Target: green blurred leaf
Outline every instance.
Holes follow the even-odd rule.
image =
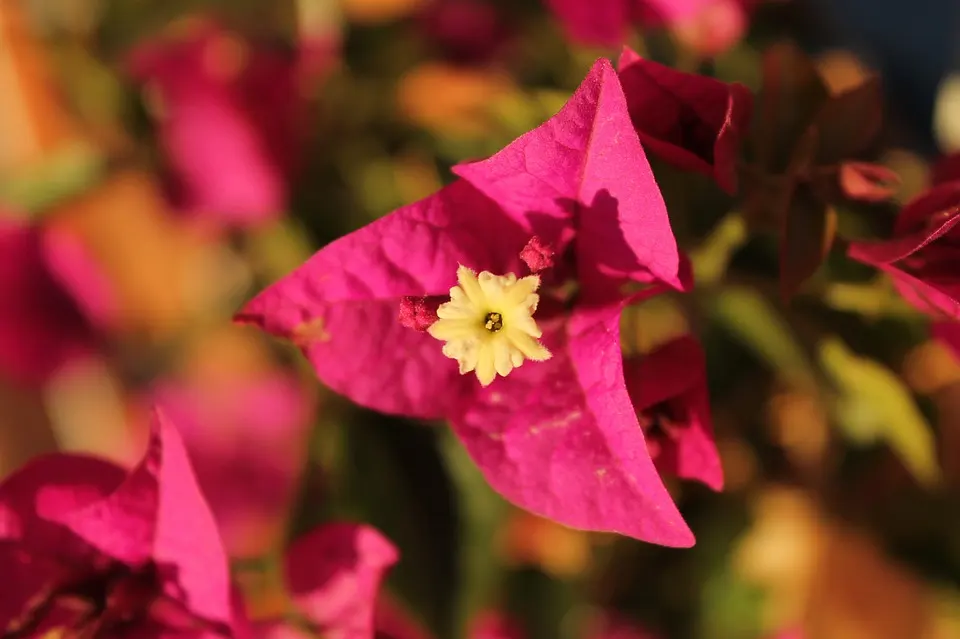
[[[840,424],[849,438],[858,443],[886,442],[920,484],[930,487],[940,481],[940,471],[937,461],[935,439],[932,430],[903,382],[891,371],[877,362],[855,354],[837,337],[823,340],[819,348],[820,362],[841,391],[837,409]]]
[[[689,252],[697,284],[702,286],[715,283],[721,279],[726,270],[733,253],[742,246],[748,237],[747,225],[743,217],[737,212],[733,212],[724,217],[714,228],[704,242],[696,250]]]
[[[703,586],[701,617],[699,624],[698,636],[704,639],[753,639],[761,628],[760,615],[764,599],[762,590],[742,580],[729,565],[724,565],[710,575]]]
[[[273,282],[288,274],[305,262],[312,254],[314,250],[309,241],[303,225],[293,218],[285,216],[263,229],[251,233],[248,238],[248,255],[255,269],[266,281]]]
[[[494,598],[503,579],[503,565],[491,559],[491,541],[495,538],[508,510],[508,504],[492,490],[451,429],[444,429],[440,439],[441,453],[458,495],[459,515],[462,538],[459,551],[460,585],[457,620],[458,626],[458,636],[466,636],[468,625],[480,611],[496,603]]]
[[[730,287],[717,294],[712,303],[712,309],[715,319],[731,332],[735,338],[752,351],[789,382],[809,387],[816,387],[817,374],[813,364],[797,341],[793,332],[779,312],[758,291],[745,287]]]
[[[66,146],[51,156],[49,160],[22,173],[9,174],[0,179],[0,200],[20,211],[35,215],[64,200],[82,193],[94,185],[101,177],[105,168],[105,160],[97,150],[88,144],[75,143]]]

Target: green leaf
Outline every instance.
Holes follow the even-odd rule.
[[[890,370],[879,363],[853,353],[839,338],[832,337],[821,342],[819,354],[822,365],[838,386],[840,396],[836,408],[841,426],[852,441],[862,443],[885,441],[921,485],[931,487],[940,481],[940,470],[937,462],[936,443],[932,430],[903,382]]]
[[[689,254],[693,267],[696,282],[701,286],[716,283],[722,278],[733,255],[748,239],[748,231],[746,222],[741,214],[732,211],[717,224],[702,244]]]
[[[85,191],[92,186],[102,177],[105,165],[104,158],[97,150],[85,143],[70,144],[59,150],[42,164],[31,167],[28,171],[5,175],[0,181],[0,199],[16,209],[32,215],[36,215],[58,203]]]
[[[301,223],[288,216],[284,216],[276,222],[263,229],[252,232],[248,237],[247,253],[257,272],[267,281],[271,282],[287,275],[306,261],[314,251],[314,247],[310,244],[306,230]]]
[[[462,537],[459,552],[460,585],[457,616],[458,636],[466,636],[468,624],[483,610],[496,603],[493,599],[504,577],[502,564],[491,560],[491,541],[497,535],[508,509],[506,502],[492,490],[451,429],[444,429],[440,439],[440,450],[447,470],[458,495],[459,518]]]
[[[731,332],[735,338],[752,351],[788,381],[805,387],[816,387],[817,376],[814,366],[796,339],[793,332],[781,314],[759,293],[747,287],[729,287],[714,297],[712,308],[715,319]]]

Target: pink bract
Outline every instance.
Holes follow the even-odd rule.
[[[492,486],[519,506],[576,528],[613,531],[665,545],[688,546],[694,541],[654,468],[623,380],[618,321],[625,298],[623,284],[646,287],[646,292],[685,288],[684,271],[663,201],[632,124],[618,76],[608,62],[601,59],[560,113],[487,160],[454,167],[460,179],[432,196],[405,207],[325,247],[300,268],[256,297],[236,317],[298,343],[325,384],[360,404],[385,412],[421,418],[447,418]],[[499,274],[528,272],[520,254],[534,236],[555,253],[554,265],[542,272],[541,302],[536,315],[553,358],[543,363],[530,362],[483,389],[473,377],[459,375],[456,362],[443,356],[439,341],[398,321],[403,298],[443,298],[455,283],[458,264]],[[578,284],[577,296],[570,298],[569,283]]]
[[[152,394],[156,401],[179,427],[191,458],[201,488],[214,514],[228,554],[233,557],[261,551],[262,531],[279,528],[291,507],[306,454],[306,439],[312,416],[312,403],[297,377],[276,373],[257,378],[232,380],[222,384],[191,385],[177,380],[170,380],[159,385]]]
[[[667,343],[646,355],[628,358],[624,363],[627,388],[634,406],[640,415],[641,425],[647,426],[646,437],[655,463],[661,473],[699,481],[715,490],[723,489],[723,474],[719,456],[714,440],[705,368],[705,356],[700,345],[693,336],[685,336]]]
[[[0,249],[4,257],[0,272],[0,292],[7,301],[0,315],[0,370],[13,381],[24,385],[39,386],[68,362],[97,353],[100,330],[108,329],[116,318],[116,309],[109,285],[79,244],[67,235],[38,226],[31,227],[3,218],[0,222]]]
[[[129,472],[107,462],[79,455],[55,454],[35,460],[0,484],[0,570],[5,575],[0,592],[0,628],[22,627],[39,631],[61,626],[79,630],[95,623],[113,636],[161,636],[186,629],[191,636],[232,628],[234,618],[227,561],[212,517],[200,493],[176,431],[159,412],[155,415],[148,449],[143,459]]]
[[[398,556],[395,547],[372,527],[350,523],[334,523],[319,526],[294,542],[285,555],[284,561],[286,586],[298,611],[318,633],[331,639],[373,639],[377,601],[381,583],[388,569],[396,563]],[[270,619],[256,623],[256,636],[274,639],[298,639],[315,635],[303,633],[282,619]]]
[[[848,251],[850,257],[878,268],[889,274],[898,291],[912,305],[936,318],[954,320],[960,319],[960,279],[957,275],[955,265],[960,252],[960,231],[956,227],[960,219],[960,179],[935,184],[928,190],[906,204],[900,213],[891,238],[887,240],[852,242]]]

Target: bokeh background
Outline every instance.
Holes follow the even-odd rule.
[[[341,518],[364,520],[382,529],[402,551],[379,610],[384,638],[483,636],[477,625],[494,613],[513,618],[528,639],[580,639],[594,619],[612,615],[661,638],[756,639],[798,631],[810,639],[948,639],[960,636],[960,363],[875,273],[836,254],[789,306],[778,300],[776,238],[746,235],[733,202],[708,181],[653,162],[681,247],[690,252],[702,280],[695,293],[649,302],[624,317],[624,346],[644,353],[682,332],[695,331],[706,347],[713,416],[727,481],[723,494],[677,481],[670,486],[699,541],[692,550],[666,549],[612,536],[570,530],[517,510],[493,493],[443,424],[414,423],[368,412],[323,389],[295,348],[229,321],[243,301],[305,260],[316,248],[442,186],[455,162],[487,156],[558,111],[597,56],[619,53],[572,43],[542,2],[531,0],[0,0],[0,224],[14,228],[0,255],[0,474],[7,474],[32,456],[56,449],[91,451],[128,464],[142,454],[148,405],[161,400],[181,428],[255,614],[267,615],[280,604],[275,560],[288,539],[320,522]],[[960,6],[952,0],[794,0],[761,3],[738,23],[723,11],[694,23],[632,32],[626,44],[663,63],[759,88],[761,52],[777,40],[792,40],[810,52],[829,87],[836,92],[876,73],[884,84],[886,120],[873,156],[902,174],[898,203],[923,189],[932,159],[960,148]],[[876,207],[876,227],[889,228],[897,203]]]

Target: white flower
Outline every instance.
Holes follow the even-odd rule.
[[[443,354],[458,361],[460,373],[465,374],[474,370],[482,386],[490,385],[497,374],[505,377],[525,360],[545,361],[552,355],[538,340],[542,334],[532,316],[537,308],[539,297],[535,292],[541,283],[536,274],[518,279],[512,272],[500,277],[484,270],[478,275],[468,267],[460,266],[457,271],[458,285],[450,290],[450,301],[440,305],[437,311],[438,320],[428,328],[429,335],[445,343],[442,350]]]

